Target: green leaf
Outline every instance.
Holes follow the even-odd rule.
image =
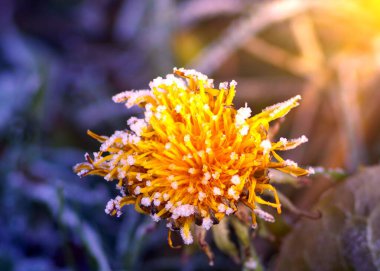
[[[228,219],[222,219],[218,225],[214,225],[212,228],[213,238],[215,243],[219,250],[220,250],[232,258],[235,262],[239,262],[240,261],[239,256],[239,252],[237,248],[230,238],[230,232],[228,226]]]
[[[248,248],[250,244],[251,241],[249,229],[249,226],[245,224],[240,221],[235,217],[231,217],[230,220],[231,225],[233,228],[235,233],[238,238],[239,242],[243,247],[244,248]]]

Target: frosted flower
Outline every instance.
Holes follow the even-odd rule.
[[[133,117],[128,120],[129,129],[117,131],[111,136],[101,136],[89,131],[89,135],[101,142],[100,150],[92,158],[86,153],[86,162],[76,165],[75,170],[79,176],[99,175],[110,181],[116,180],[125,193],[108,203],[106,209],[106,213],[119,216],[124,205],[133,204],[138,211],[151,215],[154,221],[165,220],[170,230],[179,230],[185,244],[190,244],[194,241],[192,233],[195,223],[207,230],[227,215],[233,215],[242,204],[252,209],[252,225],[256,226],[256,216],[266,220],[273,219],[270,215],[260,210],[259,205],[269,205],[281,213],[281,205],[275,188],[271,185],[268,170],[273,168],[296,176],[307,175],[309,171],[299,167],[295,162],[281,158],[277,152],[294,148],[307,141],[306,137],[290,140],[282,138],[277,142],[271,142],[268,136],[269,122],[282,117],[297,105],[301,97],[297,96],[286,101],[267,108],[255,116],[251,116],[252,111],[247,105],[237,110],[232,106],[237,82],[221,83],[218,89],[214,88],[213,80],[196,71],[180,68],[164,78],[159,77],[151,82],[149,90],[135,91],[127,91],[113,97],[114,102],[125,103],[127,107],[138,106],[145,108],[145,119]],[[265,189],[273,192],[274,202],[265,200],[261,196]]]

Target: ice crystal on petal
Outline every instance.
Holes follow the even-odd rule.
[[[207,230],[208,230],[212,227],[213,223],[211,218],[209,217],[207,217],[203,219],[202,223],[202,227],[206,229]]]

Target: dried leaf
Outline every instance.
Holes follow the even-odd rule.
[[[339,184],[327,192],[315,207],[322,212],[322,218],[318,220],[301,220],[287,238],[282,247],[278,260],[276,270],[380,270],[380,231],[378,225],[380,225],[380,194],[379,185],[380,165],[367,169]]]

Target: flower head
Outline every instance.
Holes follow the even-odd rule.
[[[95,153],[92,159],[89,154],[85,154],[87,162],[76,165],[75,170],[79,176],[92,175],[101,175],[108,181],[118,180],[117,187],[121,190],[121,194],[107,204],[106,213],[119,216],[124,205],[134,204],[137,211],[151,215],[154,221],[166,220],[170,230],[179,230],[185,244],[193,243],[191,230],[194,223],[208,230],[226,216],[234,213],[243,204],[252,210],[252,224],[256,227],[256,215],[261,213],[257,205],[269,205],[281,212],[281,206],[275,189],[270,183],[268,169],[273,168],[298,176],[308,174],[307,170],[298,167],[296,163],[281,158],[276,152],[294,148],[308,139],[304,137],[293,140],[281,139],[277,142],[271,142],[268,136],[269,123],[287,114],[293,107],[298,106],[300,95],[265,109],[260,113],[251,117],[251,109],[246,106],[237,110],[232,106],[237,82],[221,83],[219,89],[214,88],[213,81],[206,76],[196,71],[175,68],[173,73],[164,78],[158,77],[150,83],[150,90],[126,91],[113,97],[114,102],[125,103],[128,108],[136,105],[145,108],[145,114],[143,120],[133,117],[128,120],[129,130],[116,131],[111,137],[97,135],[89,131],[89,135],[101,142],[100,151]],[[274,202],[266,201],[260,196],[265,189],[271,191],[274,196]]]

